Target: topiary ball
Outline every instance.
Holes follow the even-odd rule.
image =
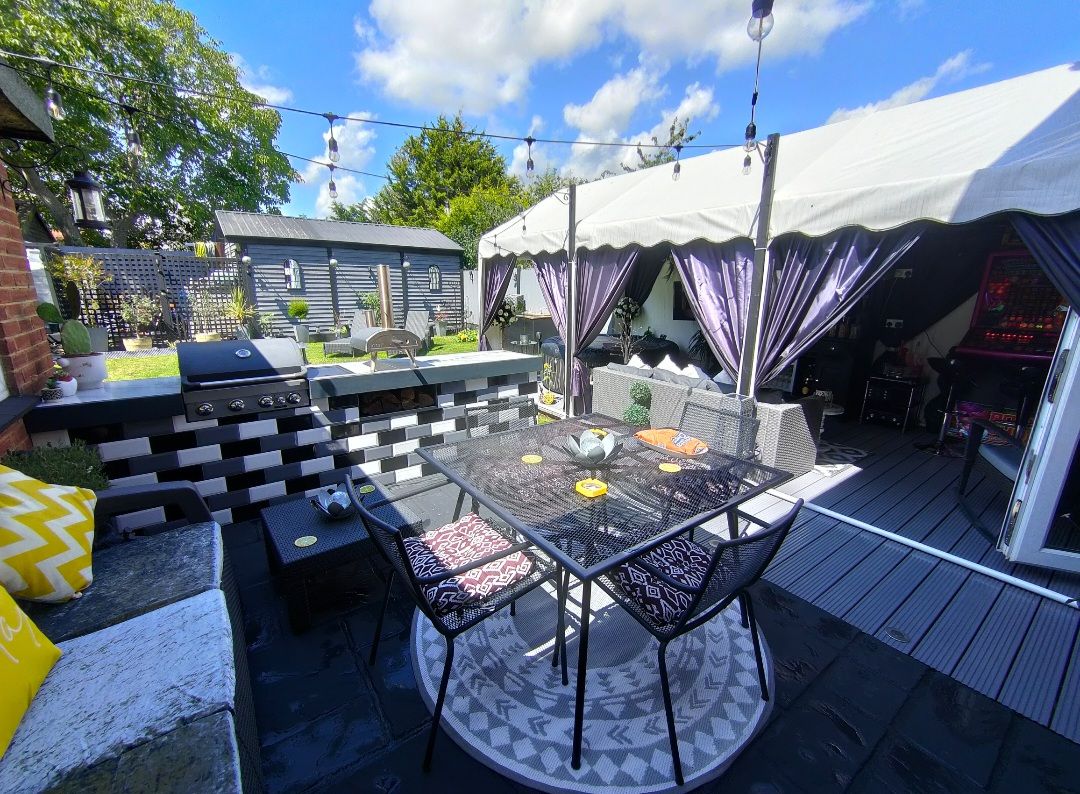
[[[633,383],[630,387],[630,397],[634,403],[647,409],[651,407],[651,402],[652,394],[651,389],[648,384],[639,381]]]
[[[645,407],[639,404],[633,404],[626,409],[623,416],[623,420],[628,424],[635,426],[648,426],[650,422],[649,412]]]

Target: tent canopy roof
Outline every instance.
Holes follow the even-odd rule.
[[[1046,216],[1080,209],[1080,63],[1070,64],[780,137],[770,238],[795,231],[815,237],[850,225],[885,231],[920,219],[959,224],[1011,209]],[[670,163],[582,185],[577,188],[577,243],[583,249],[687,243],[698,238],[716,242],[755,235],[763,167],[756,157],[751,176],[742,175],[743,150],[739,147],[682,160],[681,177],[674,181]],[[565,194],[550,197],[482,236],[479,256],[525,255],[566,249],[568,212]]]

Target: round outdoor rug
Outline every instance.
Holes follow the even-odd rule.
[[[458,638],[441,728],[474,758],[509,778],[538,789],[553,792],[646,792],[687,791],[720,775],[765,722],[772,702],[762,701],[752,643],[735,604],[707,624],[668,644],[667,659],[685,781],[683,788],[675,786],[657,659],[657,642],[598,587],[593,586],[582,763],[578,771],[571,767],[580,588],[572,589],[568,614],[569,686],[562,686],[560,672],[551,666],[556,607],[554,588],[544,585],[518,601],[516,618],[505,608]],[[412,629],[414,667],[421,695],[433,710],[445,657],[445,640],[418,611]],[[765,648],[766,670],[772,688],[772,666]],[[439,766],[439,735],[432,767]]]

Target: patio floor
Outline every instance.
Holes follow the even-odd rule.
[[[1080,611],[825,517],[805,511],[765,576],[768,580],[870,634],[1075,741],[1080,739]],[[933,456],[915,449],[914,442],[929,439],[926,434],[853,424],[832,426],[826,436],[831,442],[862,448],[872,454],[833,478],[813,471],[784,485],[781,490],[832,510],[1068,595],[1080,595],[1080,576],[1010,563],[969,523],[956,505],[955,490],[963,461]],[[1007,499],[979,477],[971,494],[987,526],[999,525]],[[747,508],[766,518],[788,508],[785,502],[764,495]]]
[[[724,775],[700,791],[914,790],[933,791],[1080,791],[1080,748],[1068,740],[879,641],[774,584],[762,583],[757,588],[758,617],[773,655],[776,672],[775,706],[767,726]],[[440,736],[430,777],[419,771],[430,716],[417,692],[407,642],[412,609],[403,592],[394,593],[377,664],[369,668],[366,658],[381,591],[380,579],[368,561],[340,569],[322,579],[314,628],[298,636],[289,631],[284,603],[273,588],[258,524],[248,523],[226,527],[225,534],[241,590],[265,778],[270,791],[410,792],[423,790],[509,792],[526,791],[471,758],[446,735]],[[429,506],[433,517],[454,505],[434,491]]]

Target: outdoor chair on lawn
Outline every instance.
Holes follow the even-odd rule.
[[[421,347],[417,352],[421,354],[425,353],[430,347],[430,317],[427,310],[411,310],[406,313],[405,329],[416,335],[421,341]]]
[[[601,587],[635,619],[659,641],[658,660],[676,783],[682,786],[683,776],[665,655],[668,644],[674,639],[706,623],[738,599],[742,610],[742,623],[750,631],[757,663],[762,700],[770,699],[762,650],[749,589],[762,575],[790,530],[804,502],[800,499],[785,516],[769,525],[742,511],[735,511],[739,516],[763,528],[758,532],[721,540],[712,551],[682,536],[677,536],[605,574],[597,580]]]
[[[539,552],[512,529],[472,513],[434,530],[419,533],[416,522],[407,519],[395,520],[387,512],[396,502],[383,499],[380,508],[374,509],[360,498],[351,478],[346,478],[347,491],[380,554],[390,566],[382,606],[375,630],[369,663],[375,663],[384,618],[395,577],[400,577],[413,601],[423,614],[446,639],[446,656],[423,766],[429,772],[454,655],[454,641],[457,636],[550,579],[562,583],[561,568]],[[565,644],[562,590],[557,583],[559,607],[556,622],[555,646],[565,658]]]

